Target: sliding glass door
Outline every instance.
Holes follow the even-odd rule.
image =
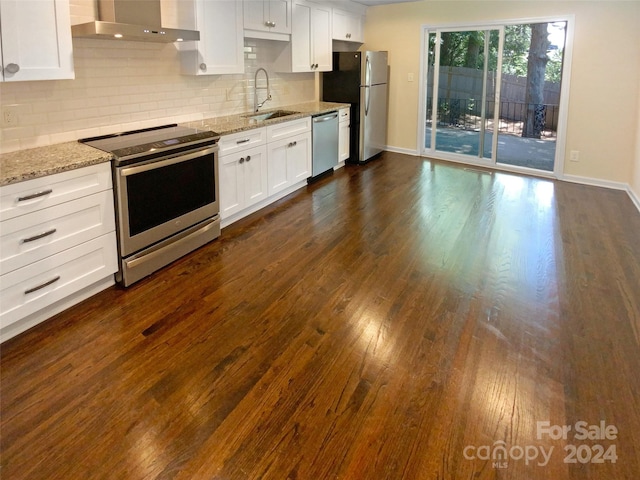
[[[503,166],[553,172],[560,112],[560,90],[563,68],[566,21],[468,27],[425,29],[423,66],[425,70],[423,87],[424,111],[423,155],[491,166]]]
[[[427,98],[427,113],[425,137],[425,146],[430,147],[439,152],[446,152],[474,157],[491,159],[493,131],[497,94],[496,85],[500,29],[478,29],[459,31],[437,31],[429,35],[429,58],[432,59],[428,73]]]

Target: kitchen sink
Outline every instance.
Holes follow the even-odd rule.
[[[262,121],[294,115],[299,114],[300,112],[281,110],[276,110],[276,111],[261,113],[263,114],[255,114],[243,115],[244,118],[248,118],[251,121],[255,121],[257,122]]]

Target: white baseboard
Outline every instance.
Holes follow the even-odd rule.
[[[597,186],[602,187],[619,190],[623,190],[627,191],[629,186],[625,183],[598,179],[595,178],[564,174],[559,177],[558,180],[567,181],[567,182],[576,183],[593,186]]]
[[[640,197],[632,189],[630,185],[622,182],[617,182],[572,175],[563,175],[559,180],[570,182],[613,189],[626,191],[632,201],[640,213]]]
[[[640,213],[640,196],[630,187],[632,186],[628,186],[627,191],[628,194],[638,210]]]
[[[391,152],[405,154],[415,156],[419,156],[419,152],[415,149],[410,149],[398,147],[390,146],[385,146],[384,150]]]

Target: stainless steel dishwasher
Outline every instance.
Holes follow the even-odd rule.
[[[338,137],[339,133],[338,126],[338,111],[328,113],[313,117],[312,130],[312,140],[313,144],[312,159],[312,178],[333,169],[337,165],[339,160]]]

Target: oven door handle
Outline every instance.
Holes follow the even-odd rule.
[[[207,155],[218,151],[218,145],[186,154],[177,154],[174,156],[168,157],[164,157],[164,159],[155,160],[152,162],[134,166],[119,168],[119,175],[124,177],[164,167]]]

